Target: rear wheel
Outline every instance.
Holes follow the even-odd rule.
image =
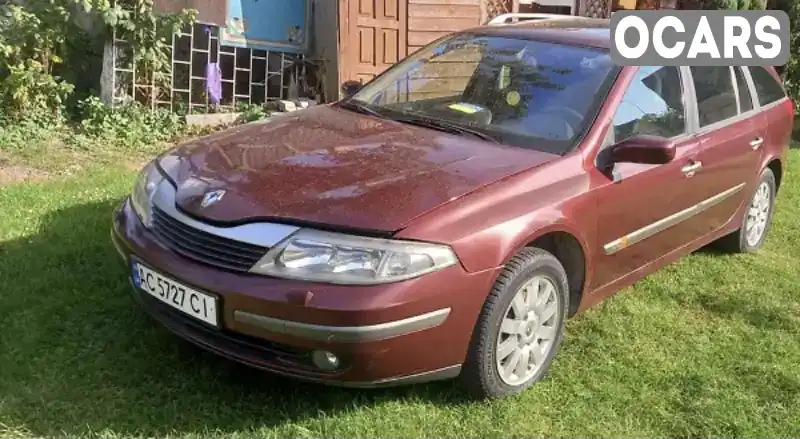
[[[735,232],[720,239],[716,243],[719,247],[730,252],[745,253],[756,252],[763,246],[772,221],[776,189],[775,175],[770,168],[765,168],[761,175],[758,185],[749,203],[740,229]]]
[[[567,276],[562,265],[555,256],[543,249],[529,248],[521,251],[508,263],[496,282],[485,303],[476,325],[466,361],[460,377],[461,385],[474,396],[481,398],[495,398],[518,393],[543,378],[555,356],[563,336],[569,301]]]

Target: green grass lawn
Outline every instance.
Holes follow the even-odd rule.
[[[672,265],[569,322],[566,340],[547,380],[519,396],[495,402],[468,402],[448,382],[384,390],[345,390],[287,380],[228,362],[195,348],[158,326],[131,299],[126,275],[109,240],[110,213],[115,203],[129,191],[133,174],[128,166],[90,167],[74,176],[0,186],[0,437],[249,437],[390,436],[394,437],[515,436],[800,436],[800,182],[791,170],[800,165],[800,151],[795,150],[778,200],[777,215],[766,248],[758,255],[719,255],[702,251]]]

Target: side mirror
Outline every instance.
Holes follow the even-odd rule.
[[[623,163],[621,162],[644,164],[663,164],[671,162],[674,158],[676,153],[676,146],[674,141],[659,136],[645,135],[638,135],[625,140],[612,147],[611,154],[611,161],[614,163]]]
[[[348,80],[343,83],[341,87],[342,92],[344,95],[344,97],[349,97],[353,95],[359,91],[363,86],[361,82],[354,80]]]

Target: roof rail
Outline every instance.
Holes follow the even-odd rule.
[[[539,13],[507,13],[496,16],[487,23],[489,25],[501,25],[509,23],[510,20],[517,19],[533,20],[548,19],[568,19],[583,18],[585,17],[561,14]]]

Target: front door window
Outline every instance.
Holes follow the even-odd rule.
[[[686,120],[680,71],[677,67],[640,67],[622,100],[612,120],[613,128],[613,143],[617,143],[637,135],[653,135],[670,138],[683,134],[686,129]]]

